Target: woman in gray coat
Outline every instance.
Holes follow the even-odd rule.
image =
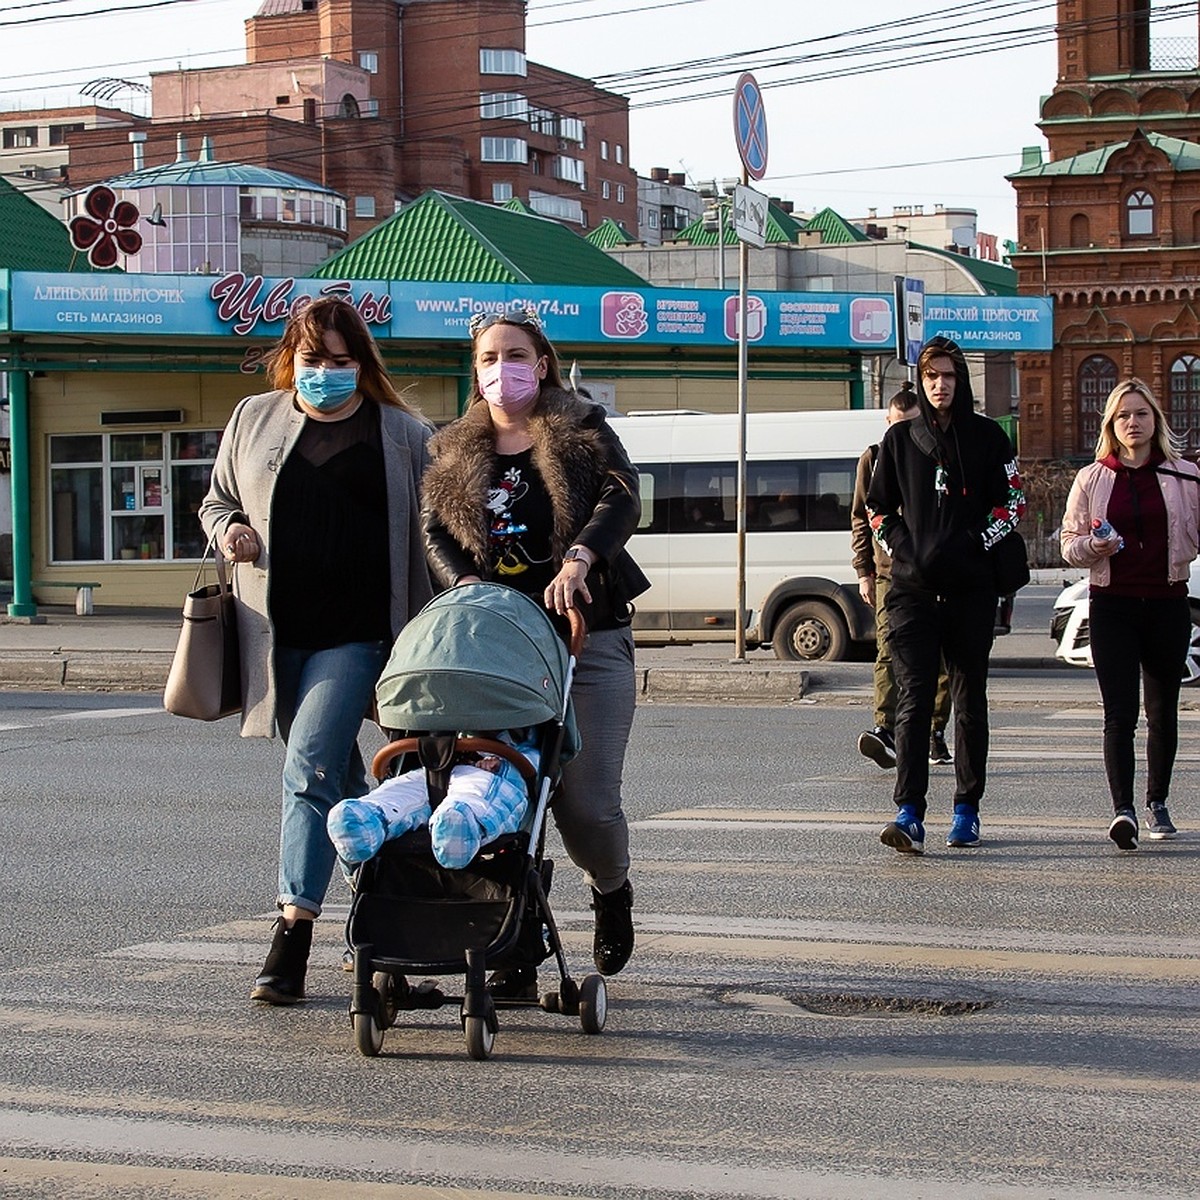
[[[368,328],[351,304],[325,297],[295,313],[266,363],[273,391],[241,400],[226,427],[200,517],[207,534],[234,564],[244,695],[242,735],[272,737],[277,729],[286,744],[283,772],[278,908],[272,944],[250,998],[273,1005],[301,1002],[314,920],[320,913],[336,860],[325,826],[328,811],[339,799],[366,794],[369,782],[356,740],[383,664],[398,631],[432,595],[419,526],[418,483],[427,463],[428,425],[396,394]]]

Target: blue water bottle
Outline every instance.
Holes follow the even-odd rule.
[[[1117,538],[1117,552],[1124,547],[1124,539],[1117,534],[1107,519],[1093,518],[1092,523],[1093,536],[1101,540],[1108,540],[1112,538]]]

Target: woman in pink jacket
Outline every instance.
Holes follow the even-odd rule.
[[[1114,387],[1104,407],[1094,463],[1080,470],[1070,491],[1061,529],[1062,556],[1070,565],[1090,567],[1090,643],[1104,710],[1104,762],[1115,813],[1107,834],[1122,851],[1138,848],[1138,821],[1134,796],[1134,737],[1139,715],[1139,673],[1142,681],[1147,727],[1147,837],[1162,840],[1177,836],[1166,805],[1178,741],[1178,697],[1191,630],[1188,590],[1189,566],[1196,554],[1200,524],[1200,471],[1179,456],[1176,438],[1149,386],[1131,377]]]

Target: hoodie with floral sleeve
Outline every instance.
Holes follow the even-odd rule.
[[[943,352],[955,363],[956,381],[950,425],[943,431],[922,388],[919,418],[891,426],[885,434],[867,497],[867,512],[874,537],[892,557],[892,585],[926,588],[944,595],[995,589],[990,550],[1017,525],[1026,507],[1016,457],[1006,433],[997,422],[976,412],[966,361],[958,347],[949,342]]]

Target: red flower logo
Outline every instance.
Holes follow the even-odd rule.
[[[142,237],[133,227],[139,219],[140,213],[136,206],[126,201],[117,201],[115,194],[109,187],[101,185],[92,189],[85,198],[84,205],[87,214],[74,217],[70,222],[69,227],[72,244],[77,250],[87,250],[89,263],[96,268],[110,268],[118,262],[118,253],[135,254],[142,248]]]

